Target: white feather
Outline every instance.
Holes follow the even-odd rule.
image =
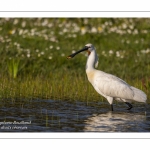
[[[136,88],[131,86],[121,79],[113,75],[97,70],[93,67],[96,66],[98,63],[98,59],[94,46],[91,44],[89,44],[85,45],[89,47],[90,55],[88,56],[86,71],[89,82],[91,83],[96,91],[107,99],[110,104],[114,103],[113,102],[113,99],[124,102],[132,101],[143,102],[145,103],[147,99],[147,98],[146,94],[142,91]]]
[[[131,88],[134,92],[134,95],[133,100],[134,100],[138,102],[142,102],[146,103],[147,97],[147,95],[142,91],[136,88],[131,86]]]
[[[134,93],[130,86],[126,83],[124,82],[120,79],[114,76],[103,72],[103,73],[100,71],[96,71],[96,76],[94,80],[94,87],[97,87],[101,92],[102,93],[107,96],[113,97],[114,98],[118,98],[118,97],[122,99],[133,99],[134,95]]]

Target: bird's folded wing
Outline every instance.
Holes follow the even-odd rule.
[[[134,95],[134,93],[130,86],[124,81],[117,77],[112,75],[107,74],[104,76],[98,76],[95,78],[94,85],[95,86],[100,90],[100,92],[107,96],[113,97],[115,98],[119,98],[117,97],[124,99],[133,99]]]

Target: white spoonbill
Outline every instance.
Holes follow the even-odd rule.
[[[101,95],[106,98],[111,106],[111,110],[113,111],[113,100],[116,100],[124,102],[128,105],[129,108],[127,109],[129,110],[133,107],[130,102],[134,101],[138,102],[142,102],[146,103],[147,97],[147,95],[142,91],[132,86],[131,86],[121,79],[113,75],[106,73],[102,71],[98,70],[95,69],[94,66],[97,67],[98,65],[98,57],[96,51],[96,50],[92,44],[86,44],[84,48],[68,56],[67,58],[72,58],[77,54],[83,51],[87,51],[88,53],[88,57],[86,65],[86,73],[89,81],[97,92]]]

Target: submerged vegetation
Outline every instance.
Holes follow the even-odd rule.
[[[46,99],[55,99],[77,101],[75,100],[87,101],[85,102],[104,100],[101,96],[95,92],[93,88],[87,80],[85,72],[85,65],[87,57],[86,53],[79,54],[75,59],[69,60],[65,59],[68,55],[78,50],[88,43],[92,43],[96,48],[99,58],[99,65],[98,69],[115,75],[123,79],[130,84],[142,90],[150,97],[150,45],[149,41],[150,37],[150,19],[146,18],[68,18],[50,18],[52,19],[44,18],[0,18],[0,44],[1,42],[0,51],[0,102],[4,103],[6,99],[15,102],[18,98],[19,100]]]

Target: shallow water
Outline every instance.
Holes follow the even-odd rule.
[[[12,102],[9,104],[1,106],[0,111],[0,132],[92,132],[150,132],[150,106],[147,104],[146,109],[144,104],[133,104],[134,108],[131,110],[126,110],[127,106],[121,103],[117,104],[114,104],[114,111],[112,112],[110,111],[110,107],[108,103],[101,102],[97,103],[96,102],[90,103],[78,102],[80,101],[73,102],[57,100],[33,100],[27,103],[12,104],[14,103]]]

